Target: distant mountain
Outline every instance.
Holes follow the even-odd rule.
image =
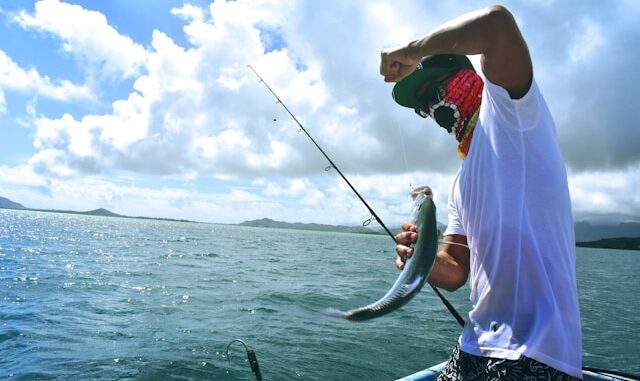
[[[329,225],[313,223],[292,223],[277,221],[268,218],[256,219],[258,220],[244,221],[238,225],[245,226],[256,227],[289,229],[335,232],[355,233],[364,234],[383,234],[381,233],[364,227],[342,226]]]
[[[98,209],[86,212],[80,212],[79,214],[93,215],[97,216],[116,217],[125,217],[127,216],[120,215],[103,208]]]
[[[640,223],[624,223],[608,225],[599,224],[597,225],[587,222],[581,221],[575,223],[575,233],[577,242],[594,241],[603,239],[623,237],[640,237]]]
[[[629,237],[631,238],[640,237],[640,223],[623,223],[612,225],[596,225],[586,222],[577,222],[575,226],[577,246],[582,246],[593,245],[594,241],[603,240],[604,243],[597,244],[608,244],[627,247],[628,243],[621,243],[627,238],[622,238],[622,242],[620,237]],[[347,226],[339,226],[310,223],[292,223],[277,221],[268,218],[256,219],[258,220],[244,221],[238,225],[246,226],[272,228],[294,229],[324,231],[372,234],[387,234],[380,228],[371,228]],[[438,222],[438,227],[442,233],[446,230],[446,226]],[[393,234],[397,234],[401,229],[398,227],[390,229]],[[618,240],[607,240],[614,238]],[[587,246],[590,247],[600,247],[598,246]]]
[[[27,209],[22,205],[20,204],[3,197],[0,197],[0,208],[13,209]]]
[[[29,208],[3,197],[0,197],[0,209],[16,209],[28,211],[33,211],[54,213],[71,214],[87,215],[107,217],[111,217],[132,218],[136,219],[159,220],[169,221],[186,222],[193,222],[193,221],[164,218],[142,217],[134,217],[117,214],[103,208],[93,210],[84,212],[78,211],[46,209],[41,209]]]
[[[602,248],[612,249],[635,250],[640,250],[640,236],[635,238],[610,238],[587,242],[577,242],[575,246],[579,247]]]
[[[640,223],[632,222],[606,225],[602,224],[598,225],[583,221],[575,222],[575,233],[577,246],[594,245],[611,245],[618,246],[633,245],[635,241],[624,241],[628,238],[640,238]],[[241,222],[239,225],[259,227],[338,232],[369,234],[387,234],[378,226],[370,228],[358,226],[339,226],[311,223],[292,223],[277,221],[267,218]],[[0,197],[0,209],[12,209],[60,213],[91,215],[97,216],[131,218],[185,222],[194,222],[192,221],[166,218],[136,217],[121,215],[102,208],[84,212],[61,210],[35,209],[26,207],[5,197]],[[400,231],[400,227],[390,227],[391,233],[396,234]],[[446,226],[438,222],[438,227],[442,233],[446,230]],[[601,246],[588,246],[592,248]],[[595,241],[603,241],[595,243]]]

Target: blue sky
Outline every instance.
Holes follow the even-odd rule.
[[[408,184],[429,184],[435,190],[440,220],[444,221],[448,187],[459,165],[453,140],[434,125],[395,105],[390,97],[391,87],[378,75],[379,50],[416,39],[454,16],[492,4],[482,1],[423,2],[413,1],[189,1],[150,0],[76,1],[46,0],[34,2],[11,0],[0,3],[0,194],[30,207],[83,210],[103,207],[122,214],[232,223],[266,216],[277,220],[356,225],[370,215],[334,171],[325,172],[326,162],[247,67],[250,63],[267,81],[388,225],[402,222],[409,212]],[[640,78],[636,67],[640,56],[639,3],[631,0],[610,2],[545,0],[540,2],[510,1],[503,3],[514,13],[532,52],[535,75],[557,123],[558,137],[567,165],[575,220],[617,222],[640,221],[640,131],[637,120]]]

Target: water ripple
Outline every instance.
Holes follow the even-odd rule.
[[[398,276],[393,264],[393,246],[386,237],[276,230],[229,226],[0,210],[0,376],[18,379],[107,380],[246,380],[252,378],[243,352],[234,346],[229,360],[224,355],[225,346],[234,338],[244,338],[257,352],[265,377],[274,380],[389,380],[445,360],[456,340],[460,329],[432,293],[424,291],[401,310],[362,325],[324,317],[317,311],[330,306],[350,308],[379,299]],[[633,309],[640,304],[637,279],[640,263],[632,252],[579,250],[577,271],[584,326],[585,365],[611,367],[640,373],[637,356],[640,351],[640,319]],[[446,296],[463,313],[468,307],[468,288]]]

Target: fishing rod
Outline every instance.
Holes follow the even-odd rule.
[[[302,130],[328,161],[330,165],[327,169],[334,168],[368,210],[371,215],[371,217],[363,223],[363,226],[367,226],[374,217],[387,234],[394,242],[394,244],[398,244],[395,237],[369,205],[346,177],[321,147],[278,96],[251,65],[246,65],[251,69],[270,92],[277,100],[276,103],[281,105],[298,125],[301,131]],[[431,287],[449,311],[463,328],[465,323],[465,322],[457,311],[439,291],[437,288],[430,284]]]
[[[251,65],[247,65],[258,77],[265,86],[272,94],[276,98],[278,103],[282,106],[298,125],[300,129],[302,130],[328,161],[330,165],[327,169],[334,168],[369,211],[371,215],[371,217],[363,223],[364,227],[368,225],[372,218],[375,218],[376,220],[391,238],[395,239],[393,235],[376,213],[373,210],[360,194],[331,159],[319,145],[283,102]]]

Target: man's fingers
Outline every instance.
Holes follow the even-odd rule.
[[[410,257],[413,253],[413,248],[410,247],[405,245],[399,244],[396,247],[396,252],[397,256],[403,260],[403,261]]]
[[[389,52],[385,51],[381,51],[380,70],[380,74],[386,77],[394,75],[397,75],[402,66],[402,64],[398,62],[391,58]]]
[[[418,234],[419,233],[410,231],[406,231],[400,233],[395,236],[395,239],[398,244],[407,245],[407,246],[416,242],[417,240]]]
[[[384,76],[386,81],[386,77],[389,75],[388,60],[388,52],[383,51],[382,50],[381,55],[380,74]]]
[[[400,77],[397,75],[387,75],[384,77],[384,81],[387,83],[395,83],[399,81],[398,78]]]
[[[401,270],[403,269],[405,264],[408,259],[413,253],[413,248],[403,245],[400,244],[396,246],[396,251],[397,255],[396,260],[396,267]]]
[[[417,232],[417,230],[416,226],[413,222],[407,221],[402,224],[402,230],[403,232],[408,231]]]

